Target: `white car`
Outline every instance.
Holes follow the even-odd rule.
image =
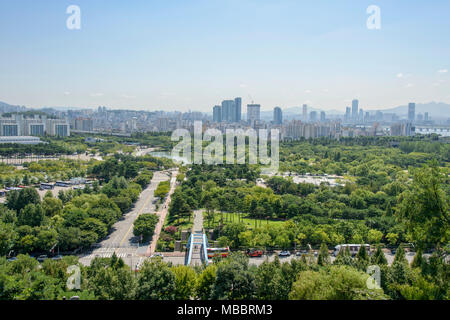
[[[150,259],[151,258],[159,257],[164,258],[163,254],[159,253],[156,253],[152,255],[151,255]]]
[[[287,257],[291,255],[289,251],[281,251],[279,254],[280,257]]]

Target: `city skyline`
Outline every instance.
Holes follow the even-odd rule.
[[[192,110],[207,112],[223,97],[240,96],[244,105],[256,101],[264,112],[278,106],[285,108],[306,104],[326,111],[333,109],[344,110],[356,97],[365,110],[392,108],[412,101],[421,102],[435,101],[450,102],[448,74],[450,50],[448,39],[450,23],[446,16],[450,3],[436,0],[431,8],[424,3],[376,1],[381,10],[381,30],[370,30],[366,27],[368,0],[360,3],[318,1],[313,4],[296,1],[198,1],[174,4],[147,2],[130,7],[115,1],[78,1],[81,11],[81,30],[67,30],[66,25],[68,1],[49,2],[44,5],[25,0],[2,4],[0,27],[2,38],[0,54],[0,100],[15,105],[23,105],[33,108],[51,107],[92,108],[102,105],[114,109],[185,111]]]
[[[350,110],[349,118],[352,118],[352,101],[358,101],[358,107],[360,112],[363,108],[364,113],[386,112],[385,111],[391,112],[396,109],[403,108],[407,109],[411,103],[415,105],[443,105],[447,108],[450,108],[450,103],[431,101],[427,103],[413,102],[404,102],[403,104],[392,107],[385,107],[373,108],[364,106],[364,108],[359,105],[360,101],[358,99],[350,100],[350,107],[348,106],[340,108],[326,109],[313,105],[306,104],[280,107],[280,105],[268,106],[264,106],[259,103],[261,112],[267,113],[272,112],[274,108],[278,107],[285,111],[296,114],[304,118],[305,112],[305,107],[309,110],[314,110],[319,112],[324,111],[328,114],[335,115],[345,115]],[[89,110],[96,111],[99,107],[114,111],[158,112],[177,113],[194,113],[199,112],[214,117],[213,109],[217,107],[223,108],[221,105],[214,104],[205,110],[191,109],[186,110],[180,109],[167,110],[163,108],[146,109],[129,107],[114,107],[100,104],[96,106],[74,107],[76,106],[38,106],[36,107],[18,104],[9,104],[0,100],[0,106],[5,105],[12,107],[24,107],[30,110],[41,110],[52,109],[58,111],[76,111]],[[239,97],[235,99],[240,99],[241,107],[241,117],[247,114],[247,106],[249,105],[256,104],[256,102],[252,103],[246,102],[242,102],[242,98]],[[449,111],[444,109],[444,115],[442,115],[438,112],[434,111],[434,115],[441,118],[447,118]],[[408,110],[400,113],[400,114],[408,115]],[[221,102],[225,102],[229,100],[224,100]],[[297,113],[293,111],[297,109]]]

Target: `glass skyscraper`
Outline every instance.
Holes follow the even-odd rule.
[[[275,107],[274,110],[274,124],[279,125],[281,125],[283,121],[282,118],[282,111],[280,107]]]

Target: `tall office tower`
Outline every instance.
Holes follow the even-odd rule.
[[[351,109],[350,107],[346,107],[345,119],[346,121],[350,121],[351,117]]]
[[[282,111],[280,107],[275,107],[274,110],[274,124],[279,125],[281,125],[283,121],[282,118]]]
[[[238,97],[234,99],[236,111],[236,117],[235,121],[238,122],[240,122],[242,118],[242,99],[239,97]]]
[[[312,111],[311,113],[310,111],[310,115],[309,117],[311,122],[316,122],[317,120],[317,113],[316,111]]]
[[[234,122],[234,120],[236,116],[235,105],[234,100],[224,100],[222,103],[222,122]]]
[[[222,121],[222,107],[218,105],[217,105],[213,107],[213,121],[218,123]]]
[[[222,101],[221,108],[221,118],[222,122],[227,122],[228,118],[229,109],[227,104],[226,101]]]
[[[359,118],[358,116],[359,121],[364,121],[364,113],[363,109],[360,109],[359,112]]]
[[[353,121],[356,121],[358,118],[358,107],[359,101],[356,99],[355,98],[352,102],[352,117]]]
[[[408,120],[412,122],[415,120],[415,103],[409,103],[408,108]]]
[[[364,121],[367,122],[371,121],[370,120],[370,114],[371,113],[367,112],[366,111]]]
[[[429,113],[427,112],[425,112],[424,119],[426,121],[430,120],[429,119]]]
[[[260,121],[260,105],[258,104],[248,104],[247,107],[247,119],[248,123],[252,126],[254,126],[255,121]]]
[[[325,122],[326,120],[326,113],[323,111],[321,111],[320,116],[320,122]]]
[[[376,114],[376,121],[382,121],[383,119],[383,112],[379,111],[377,111]]]
[[[305,104],[303,104],[303,108],[302,112],[303,116],[303,121],[307,121],[308,120],[307,109],[307,105]]]
[[[230,102],[229,117],[229,122],[236,122],[236,106],[234,101],[233,100],[231,104]]]

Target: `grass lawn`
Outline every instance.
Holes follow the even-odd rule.
[[[193,226],[193,215],[191,216],[190,221],[189,221],[187,217],[182,217],[179,219],[179,224],[177,223],[178,221],[178,219],[175,218],[170,224],[169,221],[169,215],[167,215],[164,224],[163,229],[164,229],[169,226],[175,226],[179,229],[177,230],[191,230]]]
[[[223,213],[223,221],[224,225],[231,223],[237,223],[237,222],[246,224],[252,230],[255,226],[255,219],[247,216],[249,215],[247,214],[227,213]],[[203,211],[204,220],[203,224],[205,228],[216,228],[218,227],[221,216],[219,212],[215,213],[214,223],[212,220],[209,227],[207,217],[206,210]],[[256,218],[258,227],[268,225],[281,225],[286,221],[280,220],[267,220],[265,219],[261,220]]]

